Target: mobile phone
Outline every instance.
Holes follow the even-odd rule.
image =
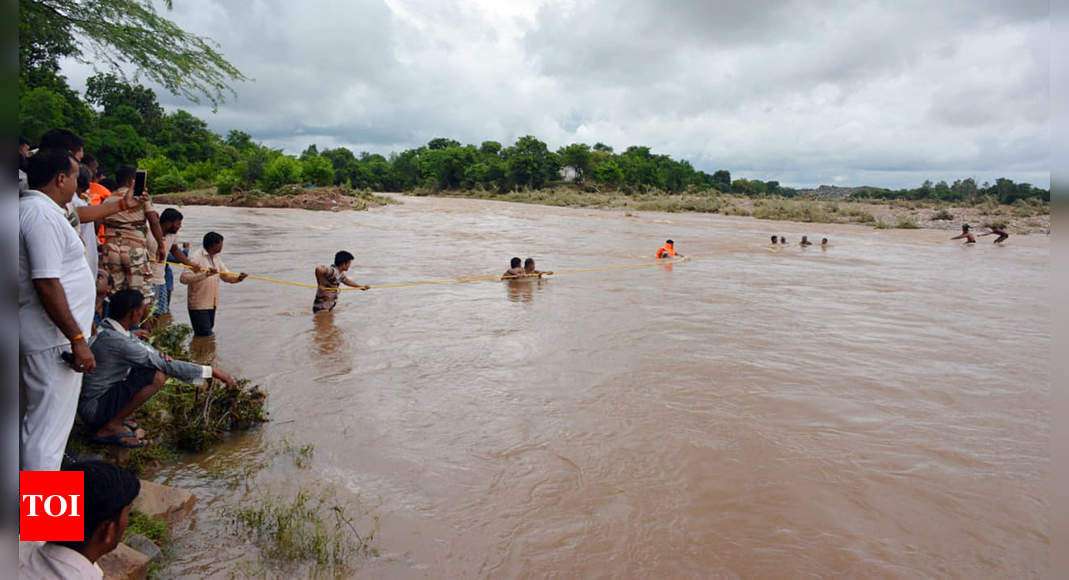
[[[142,197],[144,193],[147,175],[147,170],[138,170],[135,172],[134,193],[133,192],[134,197]]]
[[[70,366],[73,368],[75,363],[75,358],[71,352],[63,351],[60,355],[62,360],[66,362]]]

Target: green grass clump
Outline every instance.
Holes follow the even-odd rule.
[[[169,542],[171,537],[170,527],[166,521],[157,519],[135,510],[131,510],[129,518],[129,523],[125,533],[124,538],[134,534],[139,534],[146,537],[159,547],[161,548]]]
[[[380,519],[365,511],[354,517],[348,516],[344,507],[333,502],[328,494],[316,495],[301,489],[292,499],[276,496],[261,496],[252,505],[228,511],[233,525],[240,531],[246,532],[268,561],[284,567],[311,566],[315,572],[349,576],[352,572],[351,559],[355,556],[377,556],[379,551],[373,546]],[[361,535],[354,522],[358,519],[370,521],[370,529]]]
[[[909,216],[905,216],[900,218],[895,227],[899,229],[918,229],[919,227],[915,220]]]
[[[955,219],[954,215],[944,208],[939,210],[932,215],[930,219],[934,221],[949,221]]]
[[[302,445],[292,444],[285,436],[282,440],[282,453],[292,458],[295,466],[300,469],[308,468],[314,455],[314,444],[309,443]]]

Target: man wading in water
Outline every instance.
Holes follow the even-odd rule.
[[[1009,234],[1005,232],[1002,227],[994,226],[989,226],[990,232],[980,235],[980,237],[991,235],[999,236],[992,242],[995,244],[1000,244],[1009,237]]]
[[[371,287],[364,285],[360,285],[350,280],[345,274],[349,269],[354,258],[352,254],[346,251],[340,251],[336,253],[333,266],[318,266],[315,271],[317,285],[317,289],[313,306],[313,313],[324,311],[332,311],[336,305],[341,284],[367,291]]]
[[[957,236],[951,238],[951,240],[965,239],[965,244],[975,244],[976,240],[975,236],[970,232],[970,226],[967,224],[962,224],[962,233]]]

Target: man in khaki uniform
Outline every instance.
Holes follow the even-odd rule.
[[[114,279],[116,291],[128,288],[139,290],[148,299],[153,298],[153,274],[150,259],[163,261],[167,252],[157,213],[146,194],[141,200],[141,205],[109,216],[104,221],[106,232],[103,250],[103,264],[106,270]],[[136,169],[130,165],[121,166],[116,175],[120,187],[103,204],[117,203],[125,195],[127,190],[133,188]],[[147,235],[152,235],[156,242],[156,256],[150,256],[147,241]]]

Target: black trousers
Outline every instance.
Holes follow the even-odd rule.
[[[195,336],[212,336],[215,320],[216,309],[209,309],[207,310],[189,310],[189,315]]]

